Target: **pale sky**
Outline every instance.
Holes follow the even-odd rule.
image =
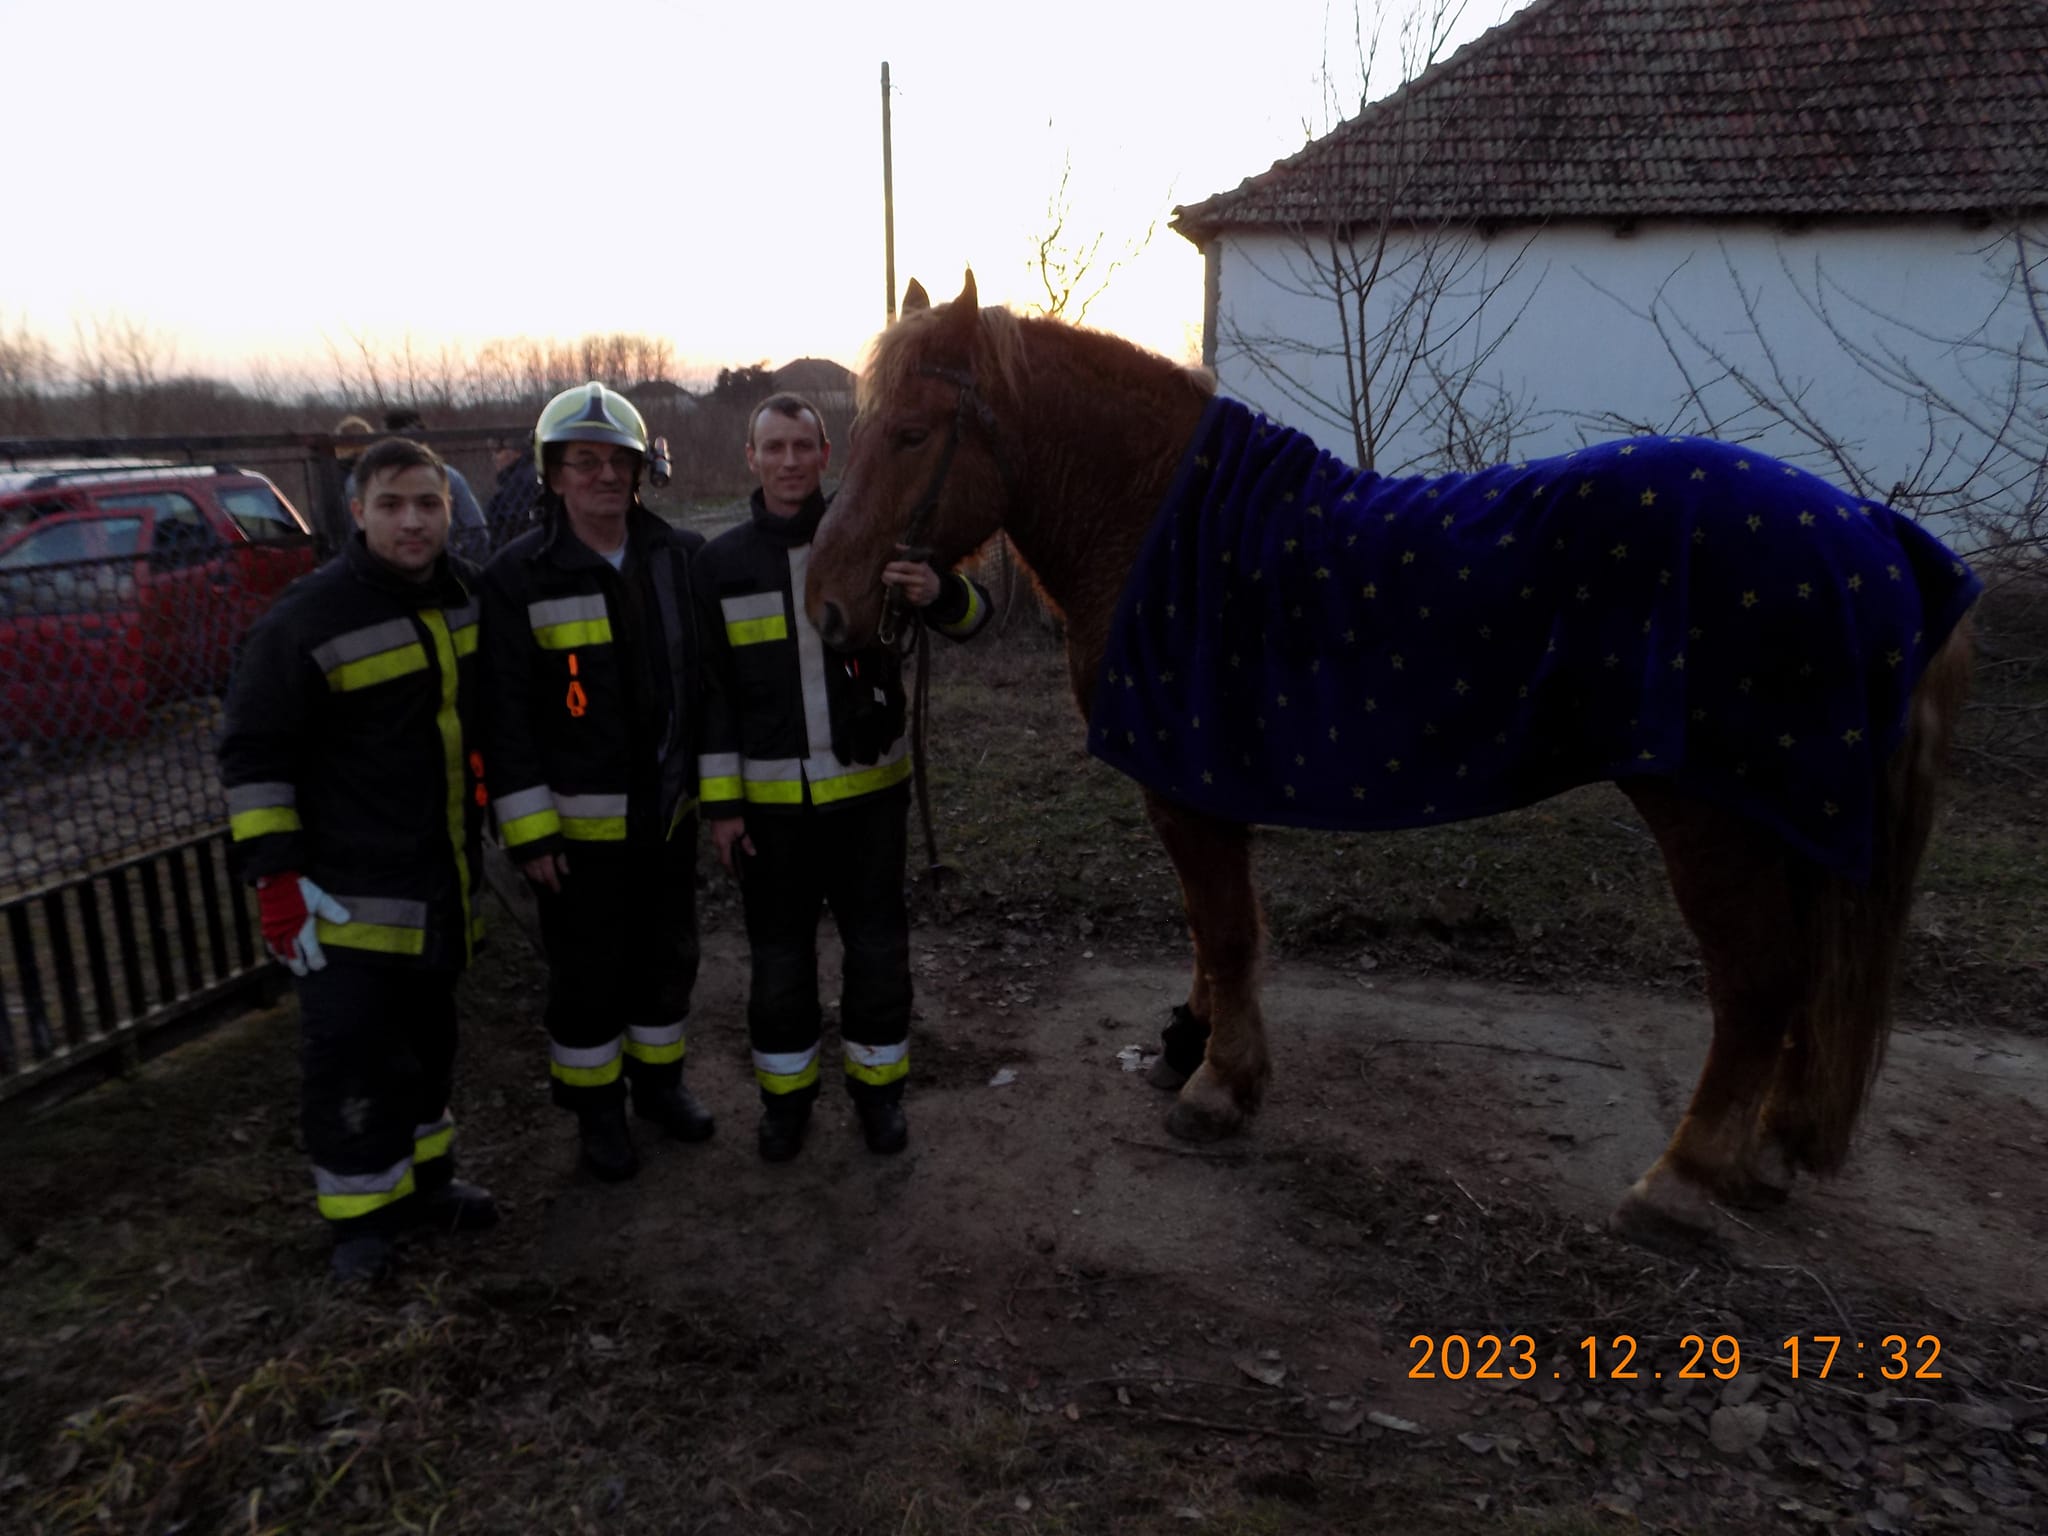
[[[1353,111],[1359,85],[1351,0],[1095,0],[1027,8],[962,6],[957,0],[539,3],[528,0],[358,0],[346,6],[247,0],[0,0],[7,233],[0,235],[0,330],[23,321],[61,347],[79,319],[118,313],[176,338],[182,368],[223,370],[250,356],[321,370],[327,342],[360,332],[382,347],[627,329],[666,337],[689,370],[821,354],[853,365],[884,317],[880,64],[891,64],[897,285],[916,275],[942,301],[972,264],[984,302],[1027,302],[1039,292],[1026,262],[1068,152],[1076,219],[1116,249],[1160,215],[1159,233],[1089,312],[1088,321],[1182,356],[1201,317],[1200,258],[1164,221],[1165,209],[1233,187],[1325,128],[1324,57]],[[1517,0],[1469,0],[1459,40],[1479,35]]]

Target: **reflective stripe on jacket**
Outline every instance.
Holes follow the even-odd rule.
[[[697,559],[694,584],[707,661],[697,767],[702,810],[706,817],[827,807],[896,788],[910,777],[900,660],[889,649],[875,645],[850,656],[830,652],[801,608],[811,537],[827,503],[819,496],[787,520],[768,513],[757,489],[751,518],[709,542]],[[967,638],[987,622],[987,592],[957,573],[946,574],[940,598],[925,613],[934,628],[952,638]]]

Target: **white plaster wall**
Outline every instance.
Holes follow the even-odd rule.
[[[1896,355],[1960,405],[2011,397],[2011,349],[2031,346],[2040,389],[2040,342],[2013,282],[2013,242],[1995,230],[1924,221],[1829,227],[1797,234],[1764,224],[1649,224],[1626,236],[1590,223],[1500,234],[1478,248],[1477,264],[1439,316],[1462,319],[1518,254],[1521,267],[1485,304],[1454,348],[1471,357],[1521,311],[1482,377],[1518,403],[1519,429],[1499,459],[1560,452],[1637,428],[1710,432],[1794,460],[1842,482],[1848,478],[1805,438],[1750,408],[1709,349],[1803,408],[1844,444],[1872,492],[1883,496],[1902,481],[1921,493],[1953,487],[1983,443],[1951,418],[1931,432],[1925,400],[1874,378],[1834,331],[1878,358]],[[1283,236],[1243,234],[1219,238],[1207,248],[1216,313],[1205,343],[1223,389],[1352,459],[1350,428],[1305,397],[1342,398],[1336,313],[1327,292],[1308,292],[1299,245]],[[1379,451],[1375,466],[1387,472],[1441,468],[1440,444],[1413,427]],[[1295,339],[1280,381],[1254,364],[1249,338],[1261,338],[1270,364],[1277,336]],[[1703,387],[1704,410],[1686,400],[1685,370]],[[1757,322],[1743,310],[1746,290]]]

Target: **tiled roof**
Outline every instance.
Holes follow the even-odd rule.
[[[1322,226],[1334,215],[1410,221],[1761,215],[1788,218],[1915,214],[2008,215],[2048,211],[2048,0],[1539,0],[1301,152],[1231,190],[1175,210],[1175,226],[1197,242],[1219,228]]]
[[[803,357],[784,365],[773,372],[776,388],[788,390],[813,390],[817,391],[848,390],[854,388],[855,376],[851,369],[831,360]]]

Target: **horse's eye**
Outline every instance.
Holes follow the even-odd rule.
[[[897,430],[896,443],[899,448],[910,449],[918,447],[925,443],[930,436],[929,430],[922,427],[908,427]]]

